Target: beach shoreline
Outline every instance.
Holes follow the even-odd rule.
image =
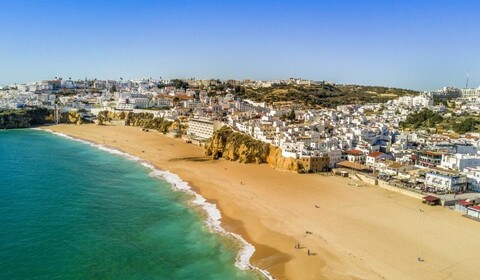
[[[131,154],[125,152],[117,148],[97,143],[81,138],[75,138],[63,133],[58,132],[45,128],[38,129],[46,131],[73,141],[78,141],[104,151],[127,159],[138,163],[151,170],[149,175],[160,179],[167,182],[173,190],[183,192],[187,194],[191,197],[190,202],[196,210],[198,207],[200,212],[205,215],[204,221],[210,230],[234,241],[238,246],[238,252],[235,265],[239,268],[245,270],[253,270],[267,279],[273,279],[269,272],[254,266],[250,263],[250,259],[256,248],[245,240],[242,236],[226,230],[221,225],[221,221],[222,217],[220,211],[214,203],[207,202],[205,198],[201,196],[187,183],[175,174],[165,170],[161,170],[146,160]]]
[[[178,139],[169,138],[157,132],[144,132],[135,127],[55,125],[43,128],[59,133],[119,150],[149,162],[157,168],[175,174],[208,202],[216,205],[221,214],[221,225],[227,231],[240,236],[255,247],[255,252],[249,261],[252,265],[267,271],[276,279],[407,279],[436,279],[449,273],[460,276],[474,276],[476,265],[468,261],[458,264],[455,248],[462,248],[463,257],[473,260],[480,257],[480,246],[474,242],[480,237],[478,222],[463,219],[459,214],[440,208],[431,208],[419,215],[418,208],[423,206],[417,200],[374,187],[355,188],[346,186],[350,180],[338,177],[277,171],[267,165],[243,164],[221,160],[214,161],[204,156],[203,149]],[[441,250],[437,247],[447,241],[446,237],[436,236],[426,239],[432,232],[440,230],[446,235],[455,234],[457,226],[462,226],[468,236]],[[418,255],[429,261],[419,266],[416,260]],[[405,226],[415,223],[417,228],[409,229]],[[405,241],[405,245],[397,244],[399,240]],[[442,226],[434,225],[440,222]]]

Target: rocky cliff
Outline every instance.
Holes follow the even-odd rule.
[[[216,132],[205,147],[206,154],[210,156],[214,159],[223,158],[233,161],[238,161],[242,163],[267,163],[273,167],[284,170],[299,171],[299,165],[295,159],[282,157],[280,148],[274,146],[255,139],[243,133],[235,132],[231,129],[227,127],[224,127]]]
[[[154,129],[164,134],[171,133],[178,137],[185,133],[186,128],[184,124],[177,120],[173,122],[166,119],[165,118],[155,117],[153,113],[141,112],[143,113],[124,112],[100,111],[97,117],[97,124],[101,125],[107,122],[115,120],[118,121],[118,120],[123,121],[126,126],[132,126],[141,127],[147,129]]]
[[[53,120],[53,112],[44,108],[36,108],[34,109],[22,109],[12,110],[0,111],[0,129],[26,128],[35,125],[39,125],[54,121]]]
[[[78,111],[74,110],[66,112],[60,114],[60,123],[75,124],[80,125],[84,123],[86,122],[82,119],[82,118],[80,113]]]

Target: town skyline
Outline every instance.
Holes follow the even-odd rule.
[[[300,77],[311,80],[323,80],[341,84],[371,85],[422,90],[431,90],[446,86],[464,88],[468,72],[470,85],[477,88],[480,83],[480,55],[476,49],[480,42],[480,24],[476,19],[480,6],[478,2],[465,0],[461,1],[425,1],[410,3],[362,1],[323,1],[279,2],[265,1],[258,3],[253,1],[220,3],[213,2],[125,1],[117,4],[86,1],[79,3],[62,3],[58,1],[24,2],[7,1],[0,4],[0,24],[4,38],[0,44],[0,84],[22,83],[46,79],[65,74],[72,77],[110,79],[145,77],[200,78],[270,80]]]
[[[36,84],[40,82],[53,81],[79,82],[84,81],[102,81],[120,83],[123,81],[156,81],[166,83],[177,80],[188,81],[219,81],[223,82],[234,81],[239,83],[252,82],[258,83],[260,87],[268,84],[268,86],[285,84],[292,80],[308,82],[314,84],[323,83],[337,85],[351,85],[364,86],[383,87],[395,89],[400,89],[413,90],[408,88],[392,87],[380,85],[357,84],[347,83],[336,83],[332,81],[304,79],[301,77],[291,77],[279,79],[264,80],[254,79],[219,79],[215,77],[204,77],[200,78],[194,77],[142,77],[128,78],[122,77],[109,79],[93,77],[84,77],[84,78],[56,76],[48,78],[34,81],[33,80],[25,82],[15,82],[7,84],[0,84],[0,88],[6,88],[19,86]],[[466,83],[463,87],[457,87],[448,85],[444,85],[436,89],[422,90],[416,90],[419,92],[428,92],[446,89],[448,88],[457,89],[475,89],[480,88],[480,85],[473,85],[470,80],[468,75]]]

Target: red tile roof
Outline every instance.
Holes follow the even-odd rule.
[[[384,153],[377,151],[375,152],[373,152],[368,155],[369,157],[373,157],[375,158],[384,154]]]
[[[337,166],[339,166],[353,169],[358,170],[367,170],[371,169],[367,166],[357,163],[355,163],[347,161],[344,161],[337,163]]]
[[[439,200],[439,198],[434,196],[429,195],[424,197],[423,196],[423,200],[429,201],[431,202]]]
[[[470,209],[474,209],[472,210],[479,211],[480,213],[480,205],[476,205],[478,206],[472,206],[468,208]]]
[[[362,155],[363,153],[362,151],[358,150],[351,150],[347,151],[347,154],[356,155]]]
[[[474,205],[472,204],[474,203],[463,200],[459,200],[461,201],[457,201],[456,203],[461,205],[464,206],[469,206]]]
[[[422,154],[434,156],[441,156],[444,154],[440,152],[426,151]]]

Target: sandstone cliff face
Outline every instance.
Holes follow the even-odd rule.
[[[163,118],[156,118],[153,113],[149,113],[141,112],[143,113],[124,112],[100,111],[97,117],[97,124],[103,124],[106,122],[114,120],[124,120],[126,126],[133,126],[140,127],[148,129],[155,129],[162,133],[175,132],[180,136],[184,132],[185,128],[179,121],[173,122],[167,120]]]
[[[214,159],[223,158],[233,161],[238,161],[242,163],[267,163],[271,166],[283,170],[299,171],[299,166],[295,159],[289,158],[285,158],[281,156],[281,149],[272,145],[256,140],[245,134],[234,131],[227,127],[224,127],[215,133],[205,147],[205,152]]]
[[[300,164],[295,160],[297,159],[290,158],[286,158],[281,155],[281,149],[277,147],[271,145],[270,148],[269,156],[267,158],[267,162],[269,165],[282,170],[288,170],[292,171],[299,172],[301,168]]]
[[[84,123],[83,119],[81,117],[80,113],[76,111],[72,110],[73,111],[66,112],[61,114],[60,117],[60,121],[61,123],[74,124],[80,125]]]

